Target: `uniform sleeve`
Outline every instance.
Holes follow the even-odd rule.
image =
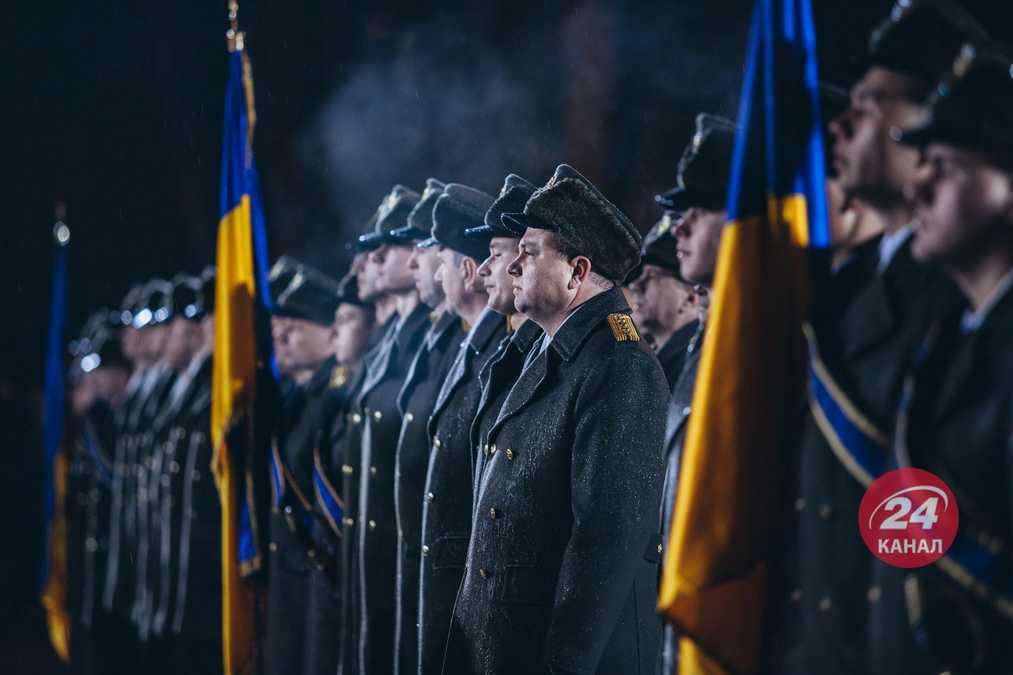
[[[662,448],[668,390],[664,374],[656,358],[635,345],[617,345],[604,361],[598,361],[578,395],[571,465],[571,502],[573,525],[561,566],[549,634],[548,665],[552,672],[595,673],[604,650],[633,588],[633,579],[645,563],[644,554],[651,535],[656,531],[663,472]]]

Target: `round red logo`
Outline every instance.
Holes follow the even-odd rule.
[[[901,568],[915,568],[929,565],[943,556],[952,544],[957,532],[959,521],[958,508],[953,494],[946,484],[931,472],[913,468],[902,468],[887,472],[869,486],[860,504],[858,523],[861,535],[869,550],[882,562]]]

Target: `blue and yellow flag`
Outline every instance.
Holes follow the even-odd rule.
[[[60,450],[64,433],[65,398],[64,337],[67,309],[68,281],[68,246],[71,231],[61,220],[62,206],[58,206],[58,222],[54,225],[53,234],[56,243],[45,374],[43,422],[45,548],[40,576],[41,600],[46,612],[49,637],[54,650],[65,663],[70,661],[70,621],[66,607],[67,556],[66,523],[64,515],[68,468],[67,457]]]
[[[680,629],[679,673],[754,673],[758,667],[769,539],[776,520],[783,468],[781,452],[788,412],[800,399],[804,383],[805,351],[801,332],[812,280],[807,251],[828,247],[828,229],[814,31],[809,0],[758,0],[754,12],[727,208],[729,222],[722,234],[712,300],[683,453],[672,525],[659,594],[659,610]]]
[[[267,305],[265,226],[252,150],[254,115],[251,66],[243,47],[243,35],[233,28],[229,33],[229,76],[225,100],[225,116],[221,184],[221,218],[218,232],[211,430],[214,453],[212,463],[221,503],[222,531],[222,568],[223,654],[225,675],[249,674],[255,671],[256,591],[245,577],[260,568],[253,488],[256,447],[254,409],[258,392],[258,365],[267,358],[257,329],[262,309]]]

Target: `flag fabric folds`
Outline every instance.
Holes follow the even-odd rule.
[[[721,238],[710,310],[679,475],[673,520],[659,591],[659,611],[679,628],[679,673],[755,673],[759,656],[769,540],[779,511],[778,497],[782,482],[784,421],[802,395],[806,362],[802,326],[814,275],[810,264],[825,257],[812,252],[826,249],[829,241],[814,29],[809,0],[757,0],[749,43],[727,207],[728,223]]]
[[[256,602],[254,586],[245,578],[261,566],[254,495],[255,454],[257,449],[254,411],[258,395],[258,366],[267,356],[257,330],[262,312],[267,305],[265,226],[252,150],[254,120],[252,78],[249,60],[243,48],[243,35],[230,30],[229,75],[226,94],[217,259],[211,434],[214,451],[212,463],[221,503],[222,531],[222,603],[224,673],[231,675],[255,672]]]
[[[68,466],[66,457],[61,450],[64,432],[65,397],[64,338],[67,309],[68,279],[68,256],[69,228],[60,220],[54,227],[53,232],[56,245],[45,372],[43,421],[44,503],[45,528],[44,533],[44,547],[40,576],[41,600],[46,612],[50,640],[55,651],[64,662],[70,662],[70,619],[65,608],[67,567],[66,526],[64,514]]]

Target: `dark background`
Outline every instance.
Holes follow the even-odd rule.
[[[254,66],[257,104],[256,159],[261,174],[272,258],[290,252],[337,275],[347,263],[343,243],[357,233],[391,185],[400,182],[419,190],[427,176],[463,182],[495,194],[508,171],[543,183],[558,162],[568,161],[591,178],[645,230],[659,215],[651,196],[673,184],[677,159],[692,132],[695,113],[705,110],[735,117],[752,0],[574,0],[566,2],[381,0],[372,2],[243,0],[239,13]],[[71,332],[99,305],[116,305],[132,281],[199,269],[214,260],[223,93],[226,73],[225,0],[127,0],[119,3],[58,0],[46,3],[14,3],[7,12],[4,104],[6,173],[0,279],[10,324],[0,334],[0,376],[32,391],[40,385],[50,286],[54,202],[64,200],[71,229]],[[871,26],[890,12],[887,0],[814,0],[821,65],[833,69],[863,48]],[[967,0],[993,30],[1010,32],[1003,0]]]
[[[645,229],[659,216],[651,197],[673,183],[677,158],[692,133],[695,113],[706,110],[735,117],[751,0],[523,3],[519,2],[366,2],[243,0],[239,11],[254,69],[257,110],[255,150],[263,187],[272,259],[287,251],[338,274],[347,260],[342,244],[359,231],[388,189],[398,181],[419,190],[427,176],[463,182],[494,194],[510,170],[542,184],[560,161],[572,163],[598,184]],[[0,335],[1,375],[31,389],[40,385],[50,287],[54,201],[65,200],[71,230],[71,332],[98,306],[117,304],[131,282],[184,270],[196,272],[213,260],[218,213],[218,184],[225,64],[225,3],[206,0],[14,3],[8,46],[7,145],[8,190],[0,271],[11,323]],[[860,48],[870,23],[888,12],[888,3],[876,2],[861,10],[819,0],[822,46]]]

